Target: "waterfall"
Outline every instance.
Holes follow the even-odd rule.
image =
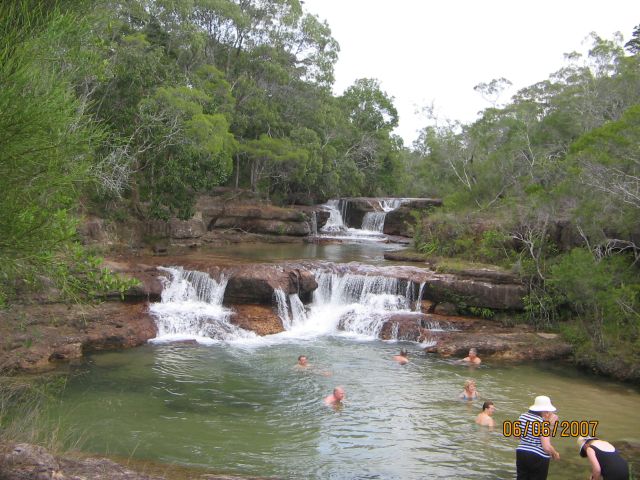
[[[276,303],[279,318],[281,319],[283,326],[284,330],[290,330],[291,326],[291,317],[289,314],[289,308],[287,303],[287,299],[286,295],[282,289],[274,289],[274,296]]]
[[[209,343],[245,338],[256,338],[255,334],[231,324],[229,320],[234,311],[223,306],[222,302],[227,281],[223,274],[217,281],[204,272],[192,271],[185,270],[181,267],[174,267],[170,268],[158,267],[170,275],[171,279],[163,279],[164,287],[161,296],[161,302],[150,304],[150,311],[155,320],[158,331],[157,337],[151,341],[157,342],[187,340],[194,340],[200,343]]]
[[[422,311],[422,300],[424,289],[426,285],[426,281],[425,283],[424,281],[420,283],[418,295],[416,302],[415,311],[420,312]]]
[[[274,289],[273,301],[285,332],[270,336],[274,341],[284,338],[312,338],[325,335],[344,335],[367,339],[379,338],[383,327],[391,338],[399,340],[399,322],[388,323],[394,314],[410,315],[418,311],[425,284],[418,285],[412,281],[385,276],[338,272],[325,267],[313,272],[318,286],[313,293],[312,302],[305,307],[297,293],[287,294],[283,289]],[[194,340],[201,343],[237,342],[251,344],[265,342],[264,338],[234,325],[229,321],[234,311],[222,305],[228,279],[222,274],[218,280],[203,272],[185,270],[181,267],[159,268],[169,276],[162,279],[164,286],[160,302],[151,304],[150,311],[154,318],[158,329],[158,335],[152,342]],[[422,320],[422,327],[431,330],[444,330],[452,327]],[[421,316],[416,316],[416,322],[420,322]]]
[[[391,198],[389,199],[385,199],[381,200],[380,205],[383,211],[388,213],[389,212],[395,210],[401,206],[402,204],[406,202],[406,199],[398,198]]]
[[[388,199],[383,199],[377,202],[381,211],[366,212],[364,216],[361,228],[363,230],[383,233],[385,219],[388,212],[395,210],[401,206],[405,200],[396,198],[392,198]]]
[[[318,235],[317,216],[317,212],[313,210],[311,217],[311,233],[314,237]]]
[[[388,277],[351,274],[342,274],[326,271],[319,271],[314,274],[319,287],[314,291],[312,302],[309,306],[306,319],[292,329],[302,333],[318,335],[323,334],[335,334],[339,332],[369,338],[377,338],[389,315],[398,312],[410,313],[413,300],[413,284],[406,285],[406,281]]]
[[[284,330],[290,330],[301,325],[308,319],[304,305],[297,294],[291,294],[287,297],[284,291],[278,288],[279,289],[274,289],[274,296],[276,303],[279,318],[281,319]]]
[[[363,230],[377,232],[382,233],[383,231],[386,212],[379,212],[368,212],[364,215],[362,224],[361,229]]]
[[[323,207],[330,212],[330,216],[325,225],[321,228],[321,232],[326,233],[335,233],[345,231],[346,227],[344,223],[342,214],[339,208],[340,200],[329,200]]]
[[[289,298],[291,309],[292,327],[303,324],[307,320],[307,316],[305,307],[298,295],[299,294],[290,294]]]

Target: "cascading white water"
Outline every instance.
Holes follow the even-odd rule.
[[[342,240],[365,241],[381,241],[385,239],[380,230],[349,228],[344,222],[344,217],[349,202],[344,200],[332,199],[322,206],[325,210],[329,211],[330,216],[326,223],[319,231],[325,238],[329,238]],[[382,211],[378,213],[384,214]]]
[[[419,312],[423,311],[422,310],[422,298],[425,286],[426,286],[426,281],[425,283],[424,281],[420,283],[418,295],[416,302],[415,310]]]
[[[314,291],[312,303],[305,309],[297,295],[289,295],[292,315],[287,311],[280,314],[283,324],[287,322],[287,336],[296,336],[313,337],[322,335],[345,334],[365,338],[378,338],[380,332],[390,314],[402,312],[410,314],[414,303],[413,284],[405,285],[404,281],[388,277],[351,274],[341,274],[325,271],[319,271],[314,274],[319,287]],[[286,308],[286,298],[283,294],[277,296],[282,305]]]
[[[380,201],[380,205],[383,211],[388,213],[389,212],[395,210],[408,200],[401,198],[391,198],[389,199],[384,199]]]
[[[364,214],[362,225],[362,230],[377,232],[381,233],[383,232],[385,217],[386,219],[386,212],[368,212]]]
[[[416,285],[410,281],[377,275],[346,274],[329,271],[318,271],[314,274],[319,287],[314,291],[312,303],[305,307],[297,294],[288,295],[281,289],[274,289],[274,301],[285,332],[274,336],[273,341],[281,337],[288,338],[313,337],[339,334],[371,339],[378,338],[383,327],[391,315],[398,313],[411,314],[419,310],[424,284],[421,284],[416,300]],[[227,279],[223,276],[217,281],[205,273],[178,268],[159,268],[170,274],[170,279],[166,279],[161,302],[152,304],[150,308],[158,327],[158,336],[152,341],[160,342],[192,339],[202,343],[230,342],[253,343],[264,339],[229,322],[233,311],[222,305]],[[397,339],[398,325],[392,325],[391,337]],[[437,330],[446,328],[436,324],[430,324],[428,329]]]
[[[382,211],[367,212],[364,216],[361,228],[363,230],[383,233],[385,220],[387,213],[397,209],[402,205],[405,200],[397,198],[391,198],[378,201],[379,207]]]
[[[344,223],[342,214],[339,208],[339,200],[335,199],[327,201],[323,208],[329,211],[330,217],[320,231],[324,233],[334,233],[346,231],[346,227]]]
[[[164,288],[161,295],[161,302],[151,304],[150,311],[154,318],[158,329],[157,337],[152,342],[160,342],[186,340],[194,340],[200,343],[210,343],[226,340],[257,338],[254,333],[232,325],[229,321],[233,311],[222,306],[222,302],[227,281],[223,274],[218,282],[203,272],[185,270],[180,267],[170,268],[158,267],[170,275],[170,280],[164,279]]]

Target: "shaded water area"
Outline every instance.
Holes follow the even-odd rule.
[[[342,334],[305,339],[289,338],[286,333],[270,337],[211,345],[150,345],[125,352],[94,354],[72,371],[59,412],[63,425],[72,425],[84,434],[86,451],[214,469],[220,472],[291,479],[411,479],[434,478],[497,479],[514,478],[516,439],[502,436],[502,421],[514,419],[532,403],[534,395],[549,394],[562,420],[598,420],[597,434],[610,441],[640,441],[640,426],[637,413],[640,394],[630,387],[581,375],[570,367],[545,364],[514,366],[486,364],[476,369],[422,353],[417,344],[378,341]],[[587,461],[578,457],[575,438],[557,438],[552,441],[563,458],[551,465],[549,479],[587,478]],[[474,418],[486,398],[496,402],[496,430],[475,426]],[[335,385],[343,385],[348,396],[343,407],[337,411],[321,403]],[[476,378],[481,398],[470,403],[456,400],[466,378]],[[409,349],[411,363],[402,367],[391,359],[401,346]],[[294,366],[299,354],[308,354],[311,366],[305,370]]]

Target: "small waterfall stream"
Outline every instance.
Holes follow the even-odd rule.
[[[253,339],[257,337],[254,333],[240,328],[228,322],[234,311],[223,306],[222,302],[227,281],[223,274],[219,280],[212,279],[207,273],[196,271],[188,271],[180,267],[158,268],[168,273],[171,279],[164,279],[164,288],[161,295],[161,302],[150,304],[150,311],[155,319],[158,330],[157,337],[151,341],[158,343],[169,341],[195,340],[199,343],[214,343],[231,339]]]
[[[346,225],[344,220],[347,213],[349,202],[343,199],[331,199],[322,207],[329,212],[330,216],[325,225],[320,229],[320,233],[331,238],[350,239],[365,239],[378,241],[384,238],[383,231],[386,214],[400,207],[408,199],[394,198],[378,199],[376,210],[365,213],[360,228],[351,228]]]
[[[379,207],[382,211],[367,212],[364,217],[361,228],[363,230],[383,233],[385,220],[388,213],[400,207],[405,199],[393,198],[391,199],[383,199],[378,202]]]
[[[365,275],[349,273],[339,273],[329,270],[314,272],[318,287],[314,292],[312,302],[305,306],[297,294],[288,294],[281,289],[274,289],[274,303],[285,332],[271,336],[274,342],[280,337],[291,338],[310,338],[328,335],[345,335],[373,339],[378,337],[389,316],[397,313],[412,314],[420,312],[420,300],[424,286],[396,278],[377,275]],[[229,321],[234,311],[222,305],[227,280],[223,274],[218,281],[203,272],[185,270],[179,267],[160,268],[171,276],[166,280],[161,302],[152,304],[150,308],[158,327],[158,335],[154,342],[185,340],[191,339],[201,343],[213,343],[222,341],[253,342],[263,337],[257,337],[254,333],[235,326]]]
[[[290,314],[284,293],[276,295],[280,316],[287,331],[285,336],[309,338],[326,335],[345,335],[369,339],[378,338],[381,331],[389,316],[396,313],[413,314],[419,306],[415,298],[415,285],[411,282],[389,277],[374,275],[342,274],[330,271],[318,271],[314,274],[319,287],[314,292],[312,301],[306,308],[295,294],[289,296]],[[392,337],[397,339],[397,326],[393,331]]]

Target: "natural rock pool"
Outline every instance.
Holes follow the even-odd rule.
[[[637,414],[640,394],[630,387],[579,374],[571,366],[544,364],[513,366],[486,362],[477,369],[424,354],[417,344],[385,342],[347,333],[297,339],[287,332],[275,336],[202,346],[195,344],[157,344],[117,353],[95,354],[73,369],[60,405],[52,412],[63,427],[72,427],[85,438],[84,451],[208,468],[221,472],[291,479],[418,479],[429,478],[502,479],[515,477],[515,439],[503,437],[502,422],[516,419],[541,393],[550,396],[562,421],[599,421],[596,434],[614,443],[622,441],[640,442],[640,425]],[[578,457],[575,438],[554,438],[553,442],[563,458],[551,465],[549,479],[582,478],[588,476],[588,462]],[[496,402],[496,430],[490,431],[473,423],[484,399]],[[336,411],[321,402],[337,384],[344,386],[347,396],[344,407]],[[481,398],[470,403],[457,399],[466,378],[476,379]],[[409,349],[411,363],[403,367],[391,359],[401,346]],[[311,367],[304,369],[294,367],[299,354],[308,355]]]

